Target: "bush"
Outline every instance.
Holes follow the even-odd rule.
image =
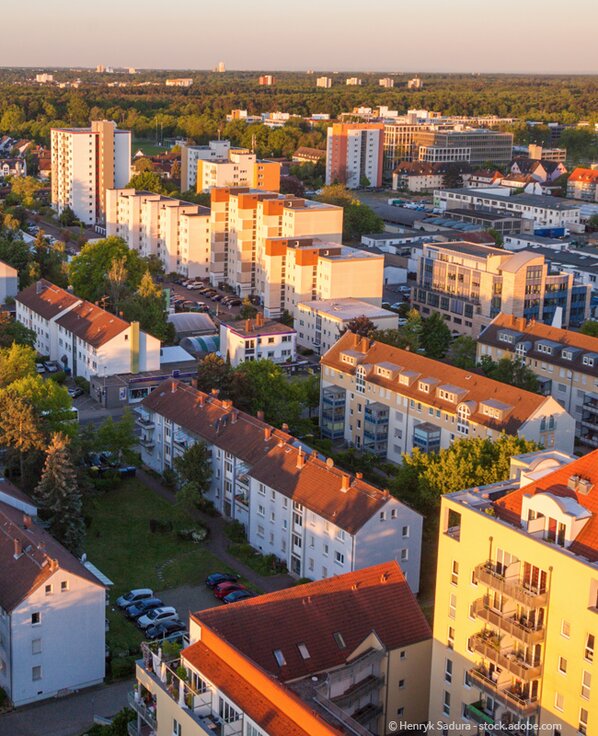
[[[111,660],[111,675],[113,680],[126,678],[135,673],[135,656],[128,656],[124,657],[118,657]]]
[[[237,543],[242,544],[247,542],[246,530],[243,524],[237,520],[233,520],[228,524],[226,525],[225,532],[227,536],[233,543]]]
[[[159,533],[163,534],[171,532],[173,528],[172,521],[163,521],[156,519],[150,519],[149,524],[150,532],[154,534]]]
[[[88,395],[90,391],[90,382],[85,379],[85,378],[81,376],[77,376],[73,379],[76,386],[84,390]]]
[[[170,468],[166,468],[163,472],[162,477],[163,482],[167,487],[172,489],[176,488],[177,484],[177,476],[175,472]]]
[[[302,577],[298,579],[294,582],[295,586],[313,582],[313,580],[307,577]]]
[[[202,497],[197,504],[197,508],[201,511],[207,515],[211,517],[215,517],[219,516],[219,513],[212,501],[209,500]]]
[[[265,556],[261,554],[248,543],[230,543],[228,551],[238,559],[246,564],[252,569],[262,575],[274,575],[286,572],[287,568],[285,563],[277,558],[275,555],[271,554]]]
[[[54,381],[60,385],[63,385],[65,382],[67,377],[65,371],[61,370],[49,375],[49,378]]]
[[[190,541],[198,544],[206,540],[208,536],[209,530],[205,527],[202,526],[197,528],[185,529],[179,530],[176,535],[181,539],[185,541]]]

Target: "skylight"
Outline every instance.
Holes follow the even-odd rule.
[[[341,633],[339,632],[334,632],[333,636],[334,636],[335,641],[339,649],[343,649],[346,648],[346,644]]]
[[[286,665],[286,660],[281,650],[280,649],[276,649],[273,653],[279,667],[282,667]]]
[[[300,643],[297,645],[300,653],[303,659],[308,659],[310,658],[310,654],[305,643]]]

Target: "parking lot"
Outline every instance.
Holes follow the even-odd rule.
[[[223,305],[219,302],[212,301],[208,296],[201,294],[196,290],[188,289],[181,285],[170,282],[164,282],[163,287],[168,288],[175,299],[184,299],[198,304],[203,303],[210,309],[210,316],[215,317],[222,321],[239,320],[240,306],[230,307]],[[231,296],[231,294],[218,289],[214,289],[222,296]]]

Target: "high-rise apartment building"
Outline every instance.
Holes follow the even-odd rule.
[[[178,273],[188,277],[207,278],[209,274],[211,242],[209,208],[158,194],[132,189],[111,189],[107,192],[106,235],[120,237],[125,240],[130,249],[136,250],[143,256],[157,255],[163,263],[166,273]]]
[[[197,169],[199,161],[214,161],[227,159],[230,151],[230,140],[216,140],[208,142],[210,144],[197,146],[183,144],[180,146],[181,152],[181,192],[186,192],[190,190],[195,190],[197,185]]]
[[[503,482],[443,495],[441,502],[429,719],[450,725],[452,734],[473,734],[478,726],[489,727],[477,732],[492,732],[525,733],[544,731],[569,736],[590,736],[598,730],[598,691],[596,667],[598,631],[598,536],[598,450],[577,459],[549,450],[512,458],[511,477]]]
[[[316,87],[325,88],[331,88],[332,86],[332,79],[329,77],[321,76],[323,77],[318,77],[316,80]]]
[[[535,441],[547,448],[555,448],[569,453],[573,450],[575,421],[555,399],[519,389],[421,355],[347,332],[321,359],[321,408],[320,425],[323,436],[375,454],[394,462],[400,462],[403,454],[411,452],[416,447],[425,452],[434,452],[447,447],[457,438],[498,438],[502,432]]]
[[[213,284],[226,283],[242,296],[260,292],[268,283],[261,273],[266,238],[275,237],[315,236],[341,243],[343,208],[293,196],[244,188],[214,188],[211,193],[211,251],[210,278]],[[266,312],[266,316],[278,316],[278,313]],[[280,292],[280,281],[276,286]]]
[[[393,79],[389,77],[384,77],[386,78],[380,78],[378,81],[379,86],[386,88],[393,88],[394,86],[394,79]]]
[[[350,188],[356,188],[364,186],[381,186],[382,180],[384,140],[384,125],[375,123],[334,123],[327,131],[326,184],[340,183]]]
[[[51,198],[52,206],[59,214],[67,207],[71,208],[79,220],[89,225],[104,221],[106,189],[125,187],[130,178],[131,146],[131,132],[118,129],[113,121],[92,121],[91,128],[51,129]]]
[[[418,77],[416,77],[409,80],[408,79],[407,85],[408,89],[414,89],[418,90],[423,88],[423,81]]]
[[[501,312],[518,317],[551,323],[556,318],[564,326],[581,324],[589,314],[591,286],[575,283],[573,273],[562,271],[552,273],[544,256],[531,250],[522,250],[515,253],[498,248],[465,242],[423,244],[422,254],[419,259],[416,284],[412,291],[413,303],[425,316],[435,311],[440,312],[453,332],[477,337],[482,329]]]
[[[258,80],[258,84],[261,86],[274,86],[276,82],[276,78],[274,76],[270,75],[261,75]]]
[[[196,187],[198,192],[204,192],[209,191],[215,187],[247,187],[254,189],[278,192],[280,188],[280,163],[272,161],[258,160],[256,154],[247,149],[230,149],[226,157],[205,159],[198,159],[196,166]]]
[[[361,86],[362,84],[362,80],[361,78],[353,77],[349,77],[351,78],[347,78],[345,84],[348,86]]]

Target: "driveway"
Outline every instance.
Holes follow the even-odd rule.
[[[94,716],[111,717],[127,705],[127,693],[133,689],[134,680],[128,680],[95,687],[63,698],[50,700],[21,708],[10,713],[0,716],[0,736],[78,736],[93,725]]]
[[[222,605],[214,596],[212,592],[205,585],[201,584],[195,586],[187,585],[155,593],[166,605],[175,607],[179,613],[180,619],[187,622],[189,613],[200,611],[209,608]]]

